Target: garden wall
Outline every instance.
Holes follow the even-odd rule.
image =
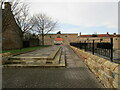
[[[118,69],[120,65],[109,61],[107,60],[92,54],[84,51],[85,50],[81,50],[72,46],[70,46],[77,55],[81,57],[83,61],[95,75],[102,84],[107,88],[118,88],[118,76],[119,74]]]

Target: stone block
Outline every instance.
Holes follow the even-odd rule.
[[[104,71],[107,75],[112,76],[113,74],[111,70],[107,68],[104,68]]]
[[[106,82],[107,89],[108,88],[113,88],[113,84],[112,86],[109,82]]]
[[[117,79],[119,74],[115,73],[117,72],[112,71],[112,76],[115,80],[115,77]]]
[[[113,62],[107,61],[103,64],[104,66],[105,67],[106,67],[110,69],[112,64],[114,63],[111,63]]]
[[[99,69],[103,70],[104,72],[104,66],[102,64]]]
[[[113,86],[114,88],[118,88],[118,83],[113,81]]]
[[[98,73],[99,67],[95,67],[95,69],[94,69],[96,73]]]
[[[118,84],[118,74],[115,74],[114,78],[114,82],[117,82]]]
[[[117,66],[113,71],[118,74],[119,74],[119,69],[118,71],[119,66]]]
[[[101,75],[101,71],[103,70],[99,69],[98,68],[98,73],[100,77]]]
[[[119,64],[113,63],[110,68],[112,70],[113,70],[117,67],[118,67]]]
[[[107,88],[112,88],[113,86],[112,87],[113,82],[113,78],[111,77],[105,73],[104,73],[102,77],[102,80],[104,84],[105,84]]]
[[[107,60],[100,58],[96,61],[100,64],[104,64]]]
[[[2,56],[3,57],[11,55],[11,53],[9,52],[5,53],[3,53]]]
[[[109,78],[109,82],[112,86],[113,84],[113,78],[111,78],[113,77]]]

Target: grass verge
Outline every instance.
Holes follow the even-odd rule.
[[[31,47],[19,49],[9,50],[3,50],[2,53],[6,53],[9,52],[13,54],[20,53],[22,53],[35,50],[40,49],[46,47],[50,46],[49,45],[45,45],[43,46],[42,44],[41,46]]]

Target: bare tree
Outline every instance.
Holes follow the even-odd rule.
[[[37,31],[41,36],[42,41],[42,45],[44,45],[44,36],[48,34],[50,32],[54,30],[55,30],[55,29],[57,26],[57,21],[54,21],[49,17],[45,14],[38,14],[33,17],[35,17],[34,20],[36,22],[34,22],[37,29]]]
[[[18,25],[21,29],[23,34],[27,32],[32,29],[34,25],[33,20],[33,18],[29,16],[29,9],[28,5],[24,4],[20,13],[19,14],[15,16],[16,21]]]

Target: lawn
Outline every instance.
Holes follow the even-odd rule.
[[[6,53],[9,52],[13,54],[19,53],[23,53],[29,51],[36,50],[41,48],[48,47],[50,45],[45,45],[43,46],[42,44],[41,46],[31,47],[20,49],[8,50],[3,50],[2,53]]]

